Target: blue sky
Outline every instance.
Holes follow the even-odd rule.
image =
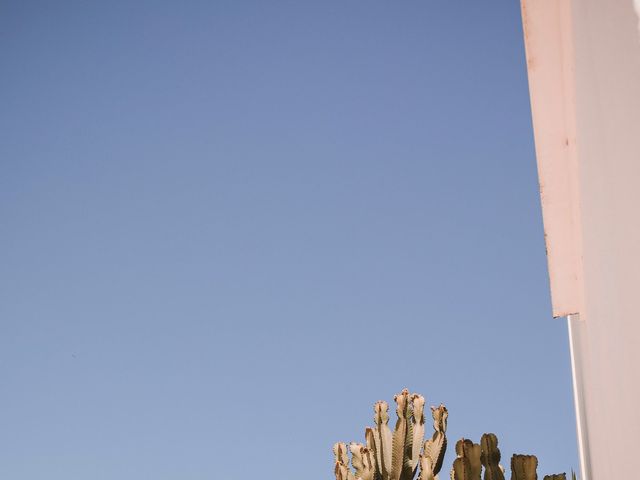
[[[14,479],[151,479],[332,478],[332,443],[362,439],[364,427],[372,423],[372,404],[407,387],[449,407],[449,440],[492,432],[499,434],[505,466],[512,452],[538,454],[541,474],[577,468],[566,324],[551,315],[519,8],[517,1],[231,1],[199,2],[3,2],[0,18],[0,266],[0,477]]]

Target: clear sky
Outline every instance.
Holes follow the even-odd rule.
[[[449,440],[493,431],[500,436],[505,466],[512,452],[538,454],[543,474],[577,467],[566,322],[552,320],[518,1],[432,0],[394,2],[373,0],[20,2],[3,1],[0,11],[0,478],[15,480],[331,479],[333,442],[363,439],[364,426],[372,424],[372,404],[407,387],[449,407]],[[452,448],[442,478],[448,478]]]

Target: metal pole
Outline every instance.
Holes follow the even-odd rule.
[[[589,446],[585,413],[583,374],[583,362],[580,354],[582,334],[585,328],[584,323],[580,318],[579,314],[567,315],[567,320],[569,336],[573,390],[577,432],[579,456],[581,475],[581,480],[595,480],[591,478]]]

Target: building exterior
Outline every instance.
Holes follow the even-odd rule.
[[[568,317],[570,335],[582,480],[637,479],[637,460],[627,448],[640,438],[640,161],[640,36],[637,0],[521,0],[533,121],[554,317]]]

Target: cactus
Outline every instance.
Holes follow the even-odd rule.
[[[374,480],[375,470],[375,460],[373,454],[368,448],[361,444],[355,443],[351,443],[349,447],[352,455],[352,464],[356,472],[356,477],[362,480]]]
[[[536,457],[532,455],[520,455],[514,454],[511,459],[512,480],[537,480],[537,474],[536,472],[538,461]]]
[[[397,405],[396,412],[398,417],[393,435],[392,446],[392,463],[391,480],[412,480],[414,475],[412,453],[413,455],[413,417],[412,402],[410,402],[409,390],[405,389],[393,398]],[[422,443],[422,437],[418,440]]]
[[[421,472],[425,472],[421,480],[427,480],[436,476],[441,470],[447,445],[446,432],[448,416],[448,411],[442,403],[439,407],[431,407],[433,420],[434,433],[431,439],[424,441],[423,453],[421,461]]]
[[[333,450],[335,459],[335,463],[348,464],[348,456],[346,452],[346,445],[341,442],[334,444]]]
[[[447,445],[446,432],[448,412],[445,406],[441,404],[439,407],[431,407],[433,420],[434,433],[431,439],[425,440],[423,448],[423,453],[420,457],[420,467],[421,473],[420,480],[433,480],[439,472],[442,466]]]
[[[346,444],[342,443],[336,443],[333,448],[335,459],[335,466],[334,471],[336,480],[355,480],[355,476],[351,473],[348,466],[349,460],[348,458]]]
[[[374,448],[377,470],[382,480],[389,480],[391,475],[392,455],[392,435],[388,423],[389,419],[388,410],[388,404],[383,401],[379,401],[374,406],[374,420],[377,426],[373,429],[374,435]]]
[[[447,444],[446,433],[445,435],[447,424],[448,412],[445,406],[441,404],[439,407],[431,407],[433,422],[434,433],[431,438],[425,441],[423,447],[423,453],[420,457],[420,480],[434,480],[441,469]]]
[[[464,462],[459,462],[460,466],[464,463],[465,474],[464,478],[467,480],[481,480],[482,465],[481,462],[481,446],[472,442],[471,440],[465,439],[461,439],[456,444],[455,448],[457,456],[457,459],[464,459]],[[454,462],[454,469],[456,468],[455,461]]]
[[[336,480],[413,480],[419,470],[418,480],[437,480],[442,466],[447,444],[446,432],[448,417],[446,406],[431,407],[434,432],[431,438],[424,441],[425,425],[424,407],[425,399],[421,394],[411,394],[405,389],[395,396],[397,420],[393,434],[389,427],[389,405],[382,400],[374,404],[374,428],[365,428],[365,444],[353,442],[348,446],[344,443],[336,443],[333,448],[334,456],[334,471]],[[456,444],[456,456],[450,476],[452,480],[480,480],[484,467],[484,480],[505,480],[504,468],[499,464],[501,457],[496,434],[488,433],[483,435],[479,445],[468,439],[461,439]],[[511,460],[512,480],[537,480],[537,457],[529,455],[513,455]],[[565,473],[545,476],[543,480],[566,480]],[[571,480],[577,480],[574,473]]]
[[[395,396],[397,420],[393,434],[388,426],[389,418],[388,411],[389,405],[381,400],[374,405],[374,415],[375,427],[365,429],[365,444],[351,443],[348,450],[352,454],[349,462],[346,444],[338,443],[334,445],[335,466],[334,471],[337,480],[413,480],[420,466],[420,478],[424,480],[433,480],[441,467],[446,447],[446,438],[445,433],[448,412],[443,405],[431,408],[434,421],[434,433],[431,439],[424,442],[425,419],[424,414],[425,398],[420,394],[411,394],[405,389]],[[349,467],[350,463],[353,473]]]
[[[423,442],[425,429],[425,419],[424,414],[425,398],[419,394],[413,394],[411,397],[413,416],[413,429],[412,450],[410,462],[412,471],[415,472],[420,459],[420,454]]]
[[[453,467],[451,471],[451,480],[472,480],[470,463],[468,458],[458,456],[453,463]]]
[[[501,453],[497,446],[498,442],[496,435],[492,433],[487,433],[482,435],[481,440],[481,462],[485,469],[484,480],[505,480],[504,471],[499,464]]]
[[[412,432],[408,431],[411,427],[410,410],[410,404],[408,400],[409,393],[406,388],[399,394],[393,397],[397,405],[396,411],[397,419],[393,434],[392,447],[392,463],[391,476],[390,480],[399,480],[403,477],[405,462],[411,460],[406,458],[406,454],[411,450]]]

